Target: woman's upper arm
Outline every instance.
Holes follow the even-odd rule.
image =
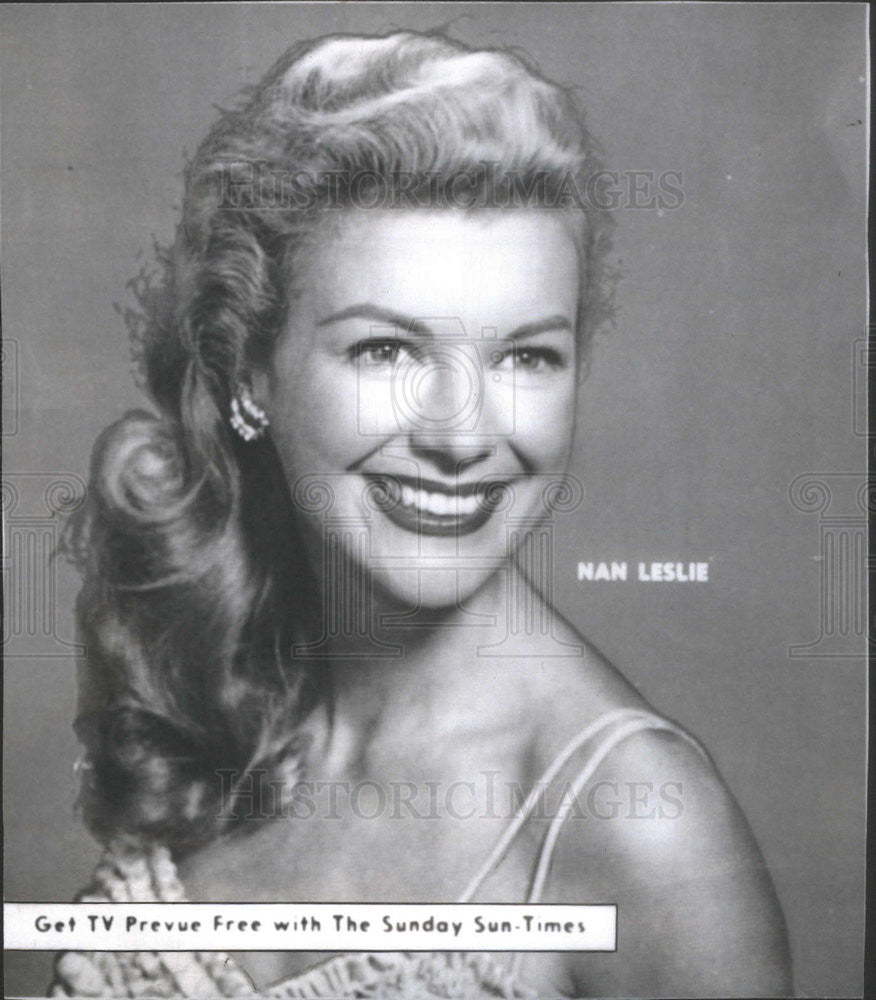
[[[566,820],[557,846],[546,902],[615,902],[618,907],[618,949],[614,954],[579,953],[571,957],[569,972],[581,993],[593,996],[787,996],[791,994],[790,964],[784,920],[764,861],[742,812],[711,763],[688,742],[675,734],[649,731],[628,738],[609,755],[579,799],[582,807]]]

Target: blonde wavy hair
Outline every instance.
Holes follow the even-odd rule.
[[[330,692],[320,665],[293,655],[293,646],[319,626],[287,486],[270,438],[244,445],[228,428],[234,388],[268,360],[296,290],[302,256],[337,212],[361,203],[456,208],[463,190],[471,212],[534,203],[566,211],[575,232],[582,278],[578,322],[581,350],[610,311],[611,284],[605,262],[611,221],[588,192],[602,165],[573,94],[547,80],[520,56],[504,50],[474,50],[441,34],[402,32],[379,37],[332,35],[294,46],[214,125],[186,170],[183,212],[173,247],[159,253],[159,277],[135,285],[139,306],[131,313],[143,382],[155,410],[129,413],[103,433],[94,450],[88,503],[71,527],[66,547],[85,575],[76,610],[87,649],[76,729],[86,748],[81,797],[86,822],[101,841],[121,834],[187,851],[235,822],[234,795],[223,794],[218,772],[233,773],[236,792],[291,775],[301,752],[295,734],[302,718]]]

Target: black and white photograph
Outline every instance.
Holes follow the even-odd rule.
[[[867,520],[875,501],[867,477],[869,8],[861,3],[8,3],[0,16],[3,365],[4,997],[365,999],[863,997],[868,693]]]

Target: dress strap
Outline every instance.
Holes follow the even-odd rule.
[[[708,758],[706,752],[696,740],[677,725],[654,714],[644,712],[627,719],[600,741],[583,768],[570,784],[568,789],[551,820],[544,837],[526,903],[534,905],[540,902],[550,869],[556,845],[565,820],[572,811],[579,796],[601,764],[614,748],[631,736],[642,731],[656,731],[671,732],[688,742],[704,757]]]
[[[601,715],[569,740],[533,787],[523,802],[517,809],[511,821],[460,897],[459,902],[464,903],[470,902],[486,879],[498,865],[557,775],[577,751],[598,733],[623,720],[630,726],[635,726],[630,732],[645,728],[672,727],[654,714],[634,709],[616,709]]]
[[[535,905],[540,902],[549,873],[556,845],[565,820],[571,812],[580,794],[605,758],[623,741],[636,733],[647,730],[670,732],[687,741],[703,756],[709,758],[702,746],[679,726],[649,711],[634,709],[618,709],[603,714],[573,737],[560,752],[528,795],[488,857],[474,877],[460,902],[469,902],[484,881],[499,863],[525,823],[561,770],[581,747],[598,734],[605,734],[588,757],[584,766],[571,783],[548,827],[538,856],[526,902]],[[525,952],[516,952],[510,958],[509,973],[513,979],[520,979]]]

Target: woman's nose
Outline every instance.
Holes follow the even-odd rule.
[[[479,353],[472,344],[436,344],[400,378],[394,394],[397,411],[408,431],[412,449],[444,464],[449,462],[458,467],[460,460],[467,464],[490,452],[483,433],[484,375]]]

